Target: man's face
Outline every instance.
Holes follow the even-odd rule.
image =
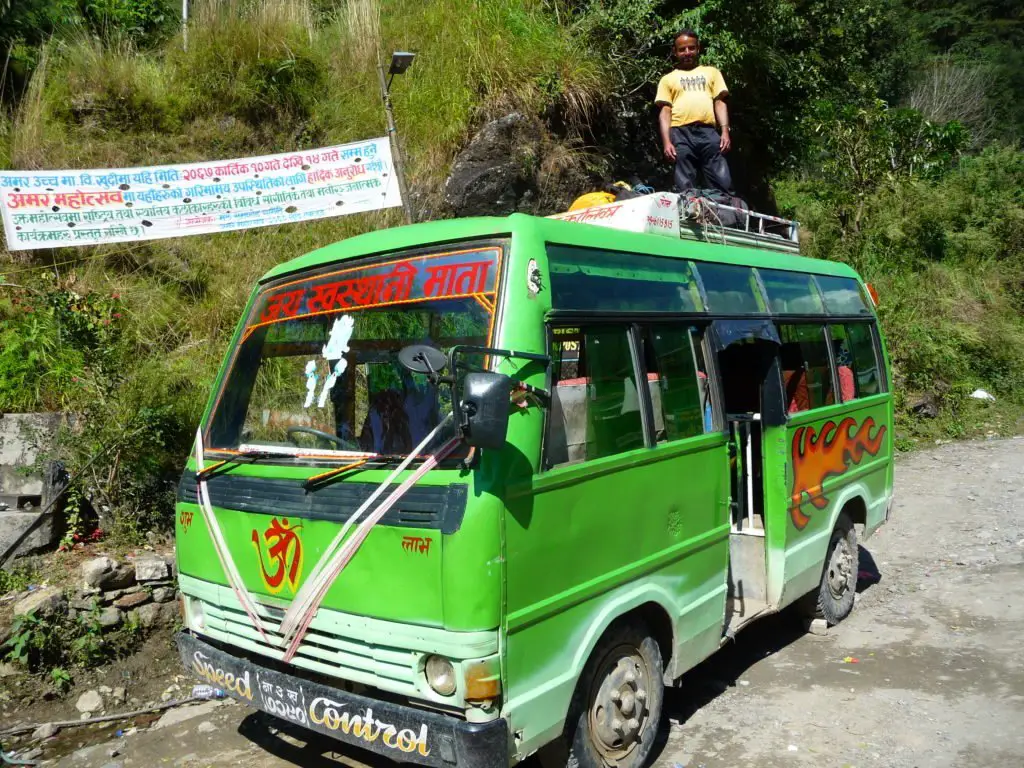
[[[679,67],[683,69],[690,69],[697,66],[699,60],[700,48],[698,40],[692,36],[682,35],[675,40],[673,53]]]

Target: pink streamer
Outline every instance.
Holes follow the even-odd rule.
[[[317,591],[303,617],[283,658],[286,663],[292,660],[330,587],[358,550],[372,528],[395,503],[428,472],[438,465],[461,441],[456,437],[440,448],[437,453],[431,456],[380,504],[377,509],[363,521],[342,548],[337,564],[331,566],[328,577]]]
[[[265,632],[260,619],[251,609],[241,591],[242,588],[237,585],[231,575],[225,560],[225,553],[223,553],[215,537],[211,535],[211,540],[214,544],[214,548],[226,577],[238,600],[254,627],[268,644],[271,642]],[[199,503],[205,503],[205,489],[201,488],[197,492],[202,495],[203,500]],[[201,482],[200,487],[205,486],[205,482]]]
[[[210,538],[225,576],[235,595],[254,627],[268,644],[272,644],[255,609],[255,603],[244,587],[238,581],[237,573],[229,552],[223,551],[221,544],[222,535],[214,511],[210,502],[205,480],[197,480],[197,499],[210,533]],[[204,451],[201,432],[197,430],[195,455],[197,472],[201,472],[204,467]]]

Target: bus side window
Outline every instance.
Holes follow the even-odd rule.
[[[654,413],[656,442],[672,441],[702,434],[713,430],[713,423],[707,373],[700,341],[701,330],[684,325],[655,325],[646,330],[645,355]]]
[[[780,324],[778,328],[781,340],[780,359],[787,412],[791,414],[822,407],[835,403],[832,374],[822,325],[808,324],[800,325]]]
[[[881,391],[879,371],[871,324],[863,323],[853,323],[844,325],[833,325],[830,330],[843,403],[858,398],[877,394]]]
[[[612,455],[644,446],[641,407],[630,347],[628,329],[624,326],[601,326],[589,328],[552,328],[551,345],[553,365],[553,390],[545,437],[544,466],[548,468]]]

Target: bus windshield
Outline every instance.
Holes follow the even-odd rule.
[[[493,245],[479,248],[411,255],[339,269],[337,265],[299,278],[271,284],[257,297],[211,413],[205,438],[207,448],[233,451],[272,450],[286,454],[406,456],[451,412],[450,389],[432,385],[425,375],[411,373],[398,362],[398,351],[411,344],[427,344],[446,351],[456,345],[487,345],[493,322],[501,249]],[[429,452],[455,434],[451,420],[425,450]]]

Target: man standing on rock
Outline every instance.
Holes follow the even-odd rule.
[[[688,29],[680,32],[674,39],[673,52],[677,68],[660,79],[655,102],[659,109],[659,126],[665,158],[675,162],[675,188],[678,193],[697,187],[697,170],[702,170],[707,184],[730,195],[734,194],[730,171],[723,154],[728,152],[731,146],[728,109],[725,101],[729,93],[718,68],[699,65],[700,45],[697,33]]]

